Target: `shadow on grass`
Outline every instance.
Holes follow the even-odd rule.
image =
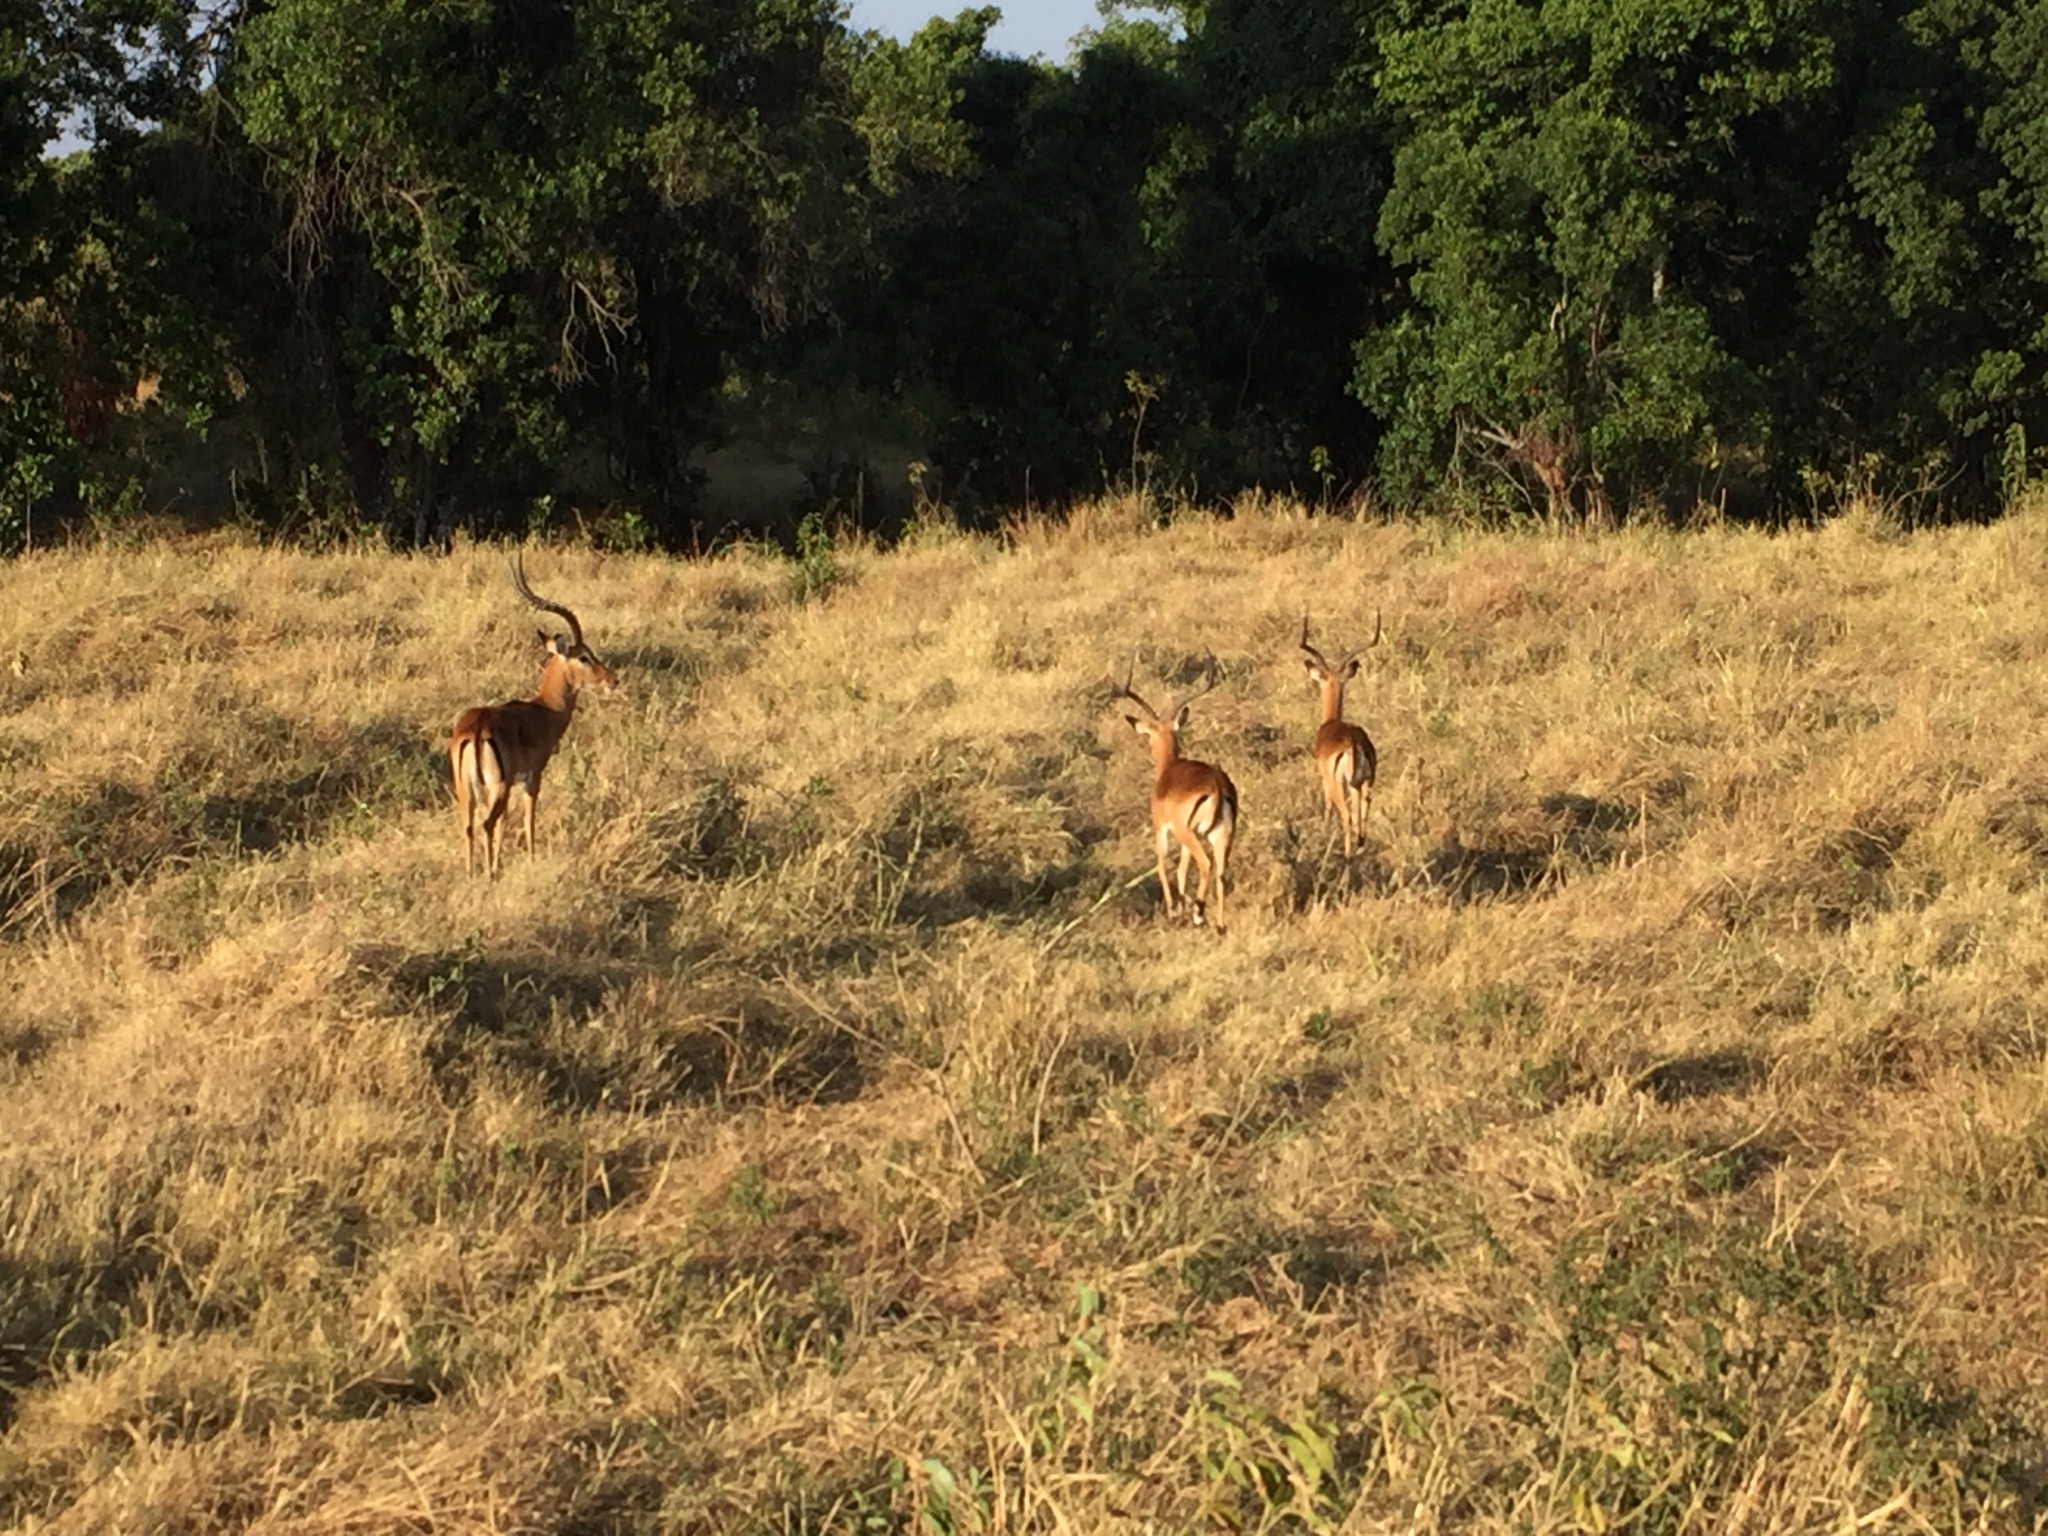
[[[1763,874],[1741,885],[1729,883],[1696,897],[1696,909],[1730,932],[1748,928],[1793,929],[1812,928],[1827,934],[1841,934],[1860,922],[1889,911],[1923,905],[1940,892],[1940,876],[1923,868],[1916,880],[1901,869],[1899,856],[1913,830],[1903,823],[1861,821],[1836,831],[1808,849],[1790,851]]]
[[[1089,866],[1078,860],[1028,876],[1003,865],[973,865],[964,869],[956,883],[910,888],[899,905],[898,915],[910,924],[940,927],[977,918],[1003,917],[1024,918],[1044,915],[1083,885]]]
[[[706,653],[700,648],[680,648],[664,645],[644,645],[608,658],[617,667],[622,685],[630,686],[635,677],[650,676],[682,684],[693,684],[701,680],[708,670]]]
[[[354,732],[338,745],[301,744],[283,762],[268,760],[281,772],[236,784],[210,760],[195,756],[160,763],[153,786],[106,779],[72,798],[36,805],[28,831],[0,842],[0,938],[35,925],[57,927],[77,917],[109,888],[134,884],[164,867],[202,859],[262,856],[294,844],[321,841],[353,823],[368,825],[389,812],[433,806],[442,794],[446,762],[410,721],[391,716]],[[291,727],[274,720],[256,720],[249,726],[259,742],[289,739]],[[265,762],[262,752],[238,754],[235,765]]]
[[[1364,848],[1347,861],[1332,839],[1333,847],[1321,855],[1298,854],[1288,860],[1290,910],[1297,915],[1318,906],[1386,896],[1395,889],[1394,870],[1384,859]]]
[[[0,1076],[8,1069],[18,1072],[33,1066],[47,1054],[53,1042],[45,1027],[32,1022],[20,1024],[0,1019]]]
[[[32,1259],[0,1251],[0,1436],[13,1425],[23,1396],[43,1383],[86,1370],[99,1355],[138,1329],[163,1339],[244,1325],[264,1300],[263,1293],[236,1295],[204,1283],[195,1289],[189,1277],[206,1272],[205,1252],[179,1251],[176,1237],[166,1237],[177,1217],[146,1198],[123,1210],[109,1212],[102,1230],[84,1243],[44,1248]],[[347,1274],[362,1262],[368,1230],[362,1210],[348,1201],[330,1204],[318,1186],[308,1186],[300,1195],[293,1224],[307,1256]],[[340,1418],[367,1418],[437,1400],[452,1384],[436,1365],[422,1359],[399,1374],[383,1373],[342,1386],[322,1411]],[[217,1426],[223,1428],[235,1409],[226,1407]]]
[[[1231,1235],[1211,1241],[1181,1264],[1181,1281],[1195,1297],[1214,1305],[1248,1295],[1275,1306],[1316,1311],[1377,1290],[1406,1266],[1436,1261],[1436,1244],[1423,1227],[1397,1212],[1382,1226],[1368,1231],[1328,1227],[1282,1230],[1251,1223]]]
[[[466,1101],[483,1071],[531,1081],[553,1108],[579,1114],[599,1108],[654,1110],[685,1103],[761,1097],[779,1103],[840,1103],[859,1097],[867,1075],[854,1039],[809,1015],[798,1016],[762,999],[748,999],[714,1017],[695,1015],[668,1024],[618,1024],[604,1012],[634,977],[631,967],[560,964],[544,960],[500,961],[467,950],[401,957],[388,962],[387,987],[395,1002],[432,1020],[423,1049],[426,1065],[445,1102]]]
[[[1688,1169],[1687,1182],[1696,1193],[1710,1196],[1740,1193],[1785,1163],[1788,1155],[1781,1149],[1769,1143],[1753,1143],[1720,1149],[1705,1147],[1697,1149],[1697,1161]]]
[[[1741,1091],[1762,1080],[1766,1071],[1764,1064],[1747,1052],[1728,1050],[1677,1057],[1646,1070],[1638,1080],[1639,1086],[1663,1104],[1677,1104],[1710,1096]]]
[[[447,759],[439,746],[422,740],[413,722],[389,717],[351,734],[343,748],[288,778],[263,780],[243,790],[212,793],[199,800],[189,819],[200,846],[240,854],[265,854],[294,843],[320,841],[354,821],[366,822],[387,812],[435,807],[445,794]]]
[[[1560,791],[1537,800],[1535,824],[1513,830],[1499,829],[1471,843],[1455,829],[1426,860],[1421,871],[1423,886],[1454,907],[1482,900],[1527,901],[1548,898],[1577,870],[1606,868],[1619,861],[1641,819],[1638,809],[1625,804]]]
[[[181,1289],[178,1277],[170,1272],[147,1211],[139,1209],[112,1223],[99,1253],[66,1252],[31,1262],[0,1252],[0,1434],[14,1423],[20,1396],[44,1380],[79,1369],[122,1336],[135,1309],[136,1298],[144,1287]]]
[[[1194,1144],[1205,1151],[1218,1151],[1228,1147],[1250,1145],[1270,1133],[1281,1132],[1303,1125],[1322,1111],[1350,1082],[1346,1074],[1330,1066],[1313,1066],[1302,1072],[1265,1084],[1255,1099],[1236,1115],[1210,1114],[1202,1116],[1195,1126]]]

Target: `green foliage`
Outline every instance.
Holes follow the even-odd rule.
[[[1229,1529],[1269,1530],[1284,1522],[1315,1533],[1336,1531],[1349,1500],[1340,1497],[1341,1483],[1335,1431],[1313,1407],[1283,1417],[1248,1398],[1242,1382],[1230,1371],[1215,1369],[1208,1371],[1188,1417],[1198,1445],[1197,1459],[1208,1482],[1208,1515]]]
[[[1176,7],[1173,28],[1151,15],[1113,11],[1067,68],[989,57],[979,49],[983,12],[927,27],[910,45],[884,47],[867,68],[893,89],[918,66],[923,110],[949,113],[948,157],[926,156],[897,199],[877,249],[885,280],[840,297],[844,362],[870,390],[909,402],[935,397],[953,408],[930,413],[929,455],[955,501],[1003,506],[1139,484],[1150,491],[1225,494],[1247,483],[1313,484],[1308,445],[1320,442],[1353,478],[1367,466],[1369,419],[1344,393],[1349,347],[1382,267],[1370,243],[1384,152],[1364,75],[1327,69],[1356,27],[1351,8],[1252,4]]]
[[[859,109],[856,123],[868,152],[870,173],[878,191],[896,200],[969,173],[974,153],[965,124],[953,111],[963,98],[962,77],[984,53],[987,36],[1001,16],[996,7],[962,11],[953,21],[934,18],[902,45],[877,33],[866,34],[851,86]]]
[[[458,524],[503,531],[546,496],[623,548],[688,541],[707,449],[733,429],[769,439],[858,403],[931,470],[921,503],[1004,508],[1115,489],[1214,498],[1254,484],[1332,498],[1366,483],[1397,502],[1444,494],[1491,514],[1596,519],[1701,502],[1805,511],[1874,495],[1919,514],[2010,502],[2048,432],[2048,4],[1609,0],[1177,0],[1162,9],[1113,5],[1064,65],[990,54],[991,6],[932,21],[907,42],[850,30],[834,0],[608,0],[577,6],[318,0],[200,11],[185,0],[0,1],[0,548],[50,513],[120,518],[206,464],[192,497],[300,537],[374,525],[399,544],[443,539]],[[89,149],[59,163],[44,148],[65,127],[84,131]]]
[[[1390,329],[1363,345],[1358,388],[1389,423],[1383,464],[1396,494],[1416,495],[1460,456],[1505,469],[1546,515],[1603,514],[1614,502],[1706,484],[1724,469],[1724,443],[1747,436],[1756,381],[1731,354],[1715,322],[1723,284],[1745,281],[1745,240],[1720,257],[1713,236],[1746,234],[1730,150],[1750,140],[1762,147],[1791,141],[1801,108],[1835,85],[1829,4],[1782,6],[1767,22],[1731,0],[1699,0],[1678,8],[1556,1],[1536,7],[1486,7],[1467,14],[1426,2],[1402,6],[1383,34],[1385,97],[1403,120],[1393,182],[1381,216],[1381,240],[1409,272],[1413,303]]]
[[[560,478],[576,446],[600,445],[628,485],[643,492],[658,535],[677,536],[695,484],[686,461],[713,391],[745,337],[813,306],[823,272],[859,235],[858,138],[844,125],[849,43],[830,3],[730,0],[684,7],[630,0],[566,9],[467,3],[424,10],[392,0],[291,0],[247,20],[224,88],[287,198],[298,270],[317,290],[325,347],[343,361],[335,381],[344,435],[360,444],[362,494],[388,497],[392,532],[419,539],[460,520],[493,521],[481,501],[528,497]]]
[[[136,403],[135,384],[186,338],[176,282],[184,253],[174,241],[161,241],[155,204],[144,188],[170,132],[142,133],[139,119],[171,115],[203,45],[181,0],[103,0],[70,8],[0,0],[0,460],[0,550],[29,538],[37,508],[76,506],[83,477],[125,483],[145,456],[122,414]],[[91,132],[99,147],[93,155],[51,159],[48,148],[79,128]]]
[[[835,553],[835,540],[822,512],[813,510],[801,519],[796,530],[795,568],[792,574],[792,592],[799,602],[821,598],[839,582],[841,575]]]

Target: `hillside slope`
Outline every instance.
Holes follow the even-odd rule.
[[[531,626],[491,549],[423,559],[201,545],[43,554],[7,568],[0,648],[0,1519],[26,1530],[442,1532],[2037,1529],[2048,1398],[2047,515],[1904,539],[1861,517],[1808,534],[1487,535],[1260,512],[1155,530],[1109,505],[995,541],[934,532],[892,552],[844,551],[829,595],[800,602],[785,562],[748,552],[696,563],[535,548],[534,585],[574,606],[623,688],[581,710],[550,775],[536,859],[509,850],[501,882],[466,881],[441,750],[457,710],[532,686]],[[1165,925],[1149,874],[1146,758],[1108,699],[1135,644],[1141,691],[1215,650],[1223,681],[1196,709],[1186,745],[1234,775],[1246,808],[1227,932]],[[1383,760],[1366,850],[1349,870],[1333,852],[1307,756],[1316,703],[1292,651],[1306,591],[1327,641],[1388,631],[1350,695]]]

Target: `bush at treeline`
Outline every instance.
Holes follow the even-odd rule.
[[[1784,513],[1866,490],[1953,514],[1997,507],[2048,447],[2048,0],[1179,0],[1157,12],[1111,12],[1064,66],[989,53],[990,9],[932,23],[906,44],[855,32],[829,0],[0,0],[0,534],[16,538],[36,507],[124,508],[177,456],[204,455],[259,523],[339,507],[405,541],[512,526],[574,501],[624,507],[653,538],[689,537],[707,448],[851,402],[920,450],[944,496],[964,509],[1058,500],[1132,482],[1207,499],[1257,485],[1593,518],[1706,503]]]

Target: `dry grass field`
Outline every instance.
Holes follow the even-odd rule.
[[[412,559],[207,542],[43,553],[5,567],[0,686],[0,1523],[22,1531],[360,1533],[1455,1531],[2015,1532],[2048,1526],[2048,507],[1988,527],[1903,536],[1867,512],[1812,532],[1542,536],[1312,518],[1276,505],[1162,527],[1111,503],[992,539],[928,530],[889,552],[842,547],[828,593],[800,594],[789,562],[752,550],[691,563],[556,547],[527,552],[534,585],[574,606],[622,688],[582,708],[551,770],[536,857],[467,881],[442,752],[457,710],[532,688],[537,650],[497,549]],[[1140,690],[1186,683],[1213,647],[1222,683],[1196,707],[1187,749],[1230,770],[1245,805],[1226,931],[1166,925],[1150,875],[1147,756],[1108,701],[1135,643]],[[1293,649],[1305,597],[1332,649],[1387,626],[1349,700],[1382,752],[1366,848],[1344,868],[1307,757],[1316,704]]]

